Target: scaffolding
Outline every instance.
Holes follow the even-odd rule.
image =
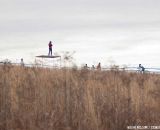
[[[41,58],[42,61],[41,61],[41,65],[42,67],[48,66],[47,64],[44,64],[44,61],[45,59],[52,59],[52,67],[60,67],[61,68],[61,56],[48,56],[48,55],[39,55],[39,56],[36,56],[36,58]],[[56,61],[59,61],[59,66],[57,66],[55,65],[55,59],[56,59]],[[36,59],[36,61],[38,60]],[[49,62],[51,62],[49,61]],[[50,65],[49,66],[50,66]]]

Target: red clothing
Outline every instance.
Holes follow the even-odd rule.
[[[49,48],[53,48],[51,47],[53,46],[52,43],[50,43],[48,44]]]

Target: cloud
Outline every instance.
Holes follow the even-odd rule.
[[[157,56],[159,45],[160,37],[159,39],[160,30],[160,18],[159,16],[160,10],[159,6],[160,2],[159,0],[136,0],[132,1],[126,0],[99,0],[101,1],[93,0],[81,0],[77,1],[73,0],[48,0],[44,1],[34,0],[29,0],[25,1],[19,0],[11,0],[13,1],[5,0],[6,1],[0,0],[0,14],[1,18],[0,25],[0,55],[6,55],[10,52],[11,57],[17,57],[13,53],[18,53],[21,55],[25,52],[27,58],[27,53],[34,53],[38,49],[43,51],[38,53],[45,52],[45,48],[47,51],[47,45],[48,41],[53,40],[55,44],[56,51],[72,51],[76,50],[79,60],[83,62],[87,59],[81,58],[86,55],[90,56],[88,59],[91,63],[95,57],[106,60],[109,56],[118,59],[118,63],[124,62],[123,56],[125,60],[131,62],[133,61],[131,57],[136,56],[138,57],[135,59],[144,59],[148,62],[146,57],[147,53],[152,57]],[[152,48],[153,44],[157,48]]]

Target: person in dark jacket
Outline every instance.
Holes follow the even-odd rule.
[[[51,40],[48,45],[49,47],[49,51],[48,55],[50,56],[51,55],[52,57],[52,45],[53,47],[52,42]]]
[[[21,60],[21,66],[24,67],[24,62],[22,57]]]
[[[145,69],[141,64],[139,64],[139,68],[140,68],[142,73],[144,73]]]
[[[97,66],[97,70],[101,70],[101,63],[99,62]]]

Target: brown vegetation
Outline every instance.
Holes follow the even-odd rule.
[[[47,69],[34,67],[30,68],[12,66],[8,66],[0,66],[0,130],[126,130],[128,125],[160,125],[160,75],[152,74],[141,74],[116,71],[95,71],[70,69]]]

